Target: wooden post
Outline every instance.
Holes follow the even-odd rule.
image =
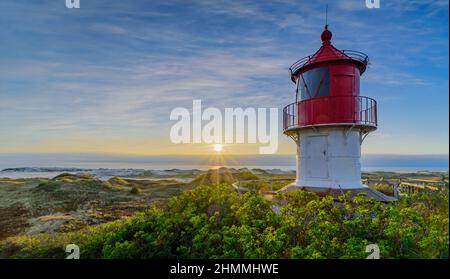
[[[256,182],[257,181],[253,180],[253,192],[256,192]]]
[[[238,195],[241,195],[241,184],[239,179],[238,182]]]

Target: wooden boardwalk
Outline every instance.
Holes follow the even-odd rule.
[[[362,181],[365,185],[370,186],[385,185],[392,188],[393,192],[395,198],[397,198],[402,194],[409,194],[425,190],[437,191],[445,188],[446,182],[444,181],[439,181],[420,179],[387,179],[382,178],[378,179],[363,179]],[[266,196],[271,196],[275,195],[279,191],[272,190],[272,186],[273,182],[278,181],[293,181],[293,179],[287,179],[283,178],[281,179],[267,179],[255,180],[239,181],[232,183],[233,189],[240,193],[251,191],[252,192],[258,192]],[[258,190],[256,186],[258,182],[264,182],[269,184],[270,190]],[[243,187],[242,184],[250,184],[250,188],[248,187]]]
[[[445,188],[445,182],[441,181],[428,180],[422,179],[407,179],[385,180],[382,178],[377,180],[363,179],[363,183],[369,186],[375,185],[386,185],[392,187],[395,196],[401,193],[411,193],[424,190],[430,190],[435,191],[440,190]]]

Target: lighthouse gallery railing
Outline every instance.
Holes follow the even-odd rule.
[[[330,96],[314,98],[290,104],[283,109],[283,125],[284,131],[294,128],[298,128],[316,125],[353,124],[373,127],[377,127],[377,104],[375,100],[371,98],[363,96]]]
[[[344,55],[350,59],[358,61],[367,65],[369,61],[369,59],[367,55],[361,52],[352,50],[337,50],[339,51]],[[314,54],[302,58],[295,62],[289,69],[291,73],[296,73],[299,69],[308,64],[311,63],[311,60],[314,56]],[[335,56],[330,54],[329,58],[335,58]],[[326,56],[321,56],[322,59],[326,59],[328,57]]]

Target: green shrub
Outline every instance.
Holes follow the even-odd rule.
[[[382,258],[448,258],[449,240],[448,236],[449,214],[448,191],[426,191],[402,198],[396,203],[384,204],[368,199],[361,195],[351,200],[348,196],[335,203],[331,197],[319,197],[313,193],[300,190],[277,195],[273,201],[269,201],[260,195],[253,193],[238,194],[230,189],[229,185],[204,185],[186,191],[170,200],[164,208],[152,207],[148,210],[127,219],[85,229],[75,233],[58,234],[54,237],[47,235],[9,238],[0,244],[0,257],[35,258],[60,258],[65,256],[63,247],[69,243],[79,244],[82,258],[305,258],[309,259],[328,258],[366,258],[365,247],[369,244],[378,244]]]
[[[139,187],[135,186],[133,186],[130,191],[131,194],[139,194],[141,191]]]
[[[369,187],[372,188],[380,192],[381,192],[386,195],[390,196],[394,196],[394,190],[392,186],[385,184],[377,184]]]

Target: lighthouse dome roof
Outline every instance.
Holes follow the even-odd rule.
[[[360,52],[348,50],[340,50],[334,47],[331,42],[332,36],[332,32],[328,29],[328,25],[326,25],[324,30],[321,35],[322,45],[314,54],[310,55],[299,60],[290,67],[291,79],[295,80],[294,76],[300,73],[308,70],[315,67],[315,65],[335,61],[343,62],[347,62],[355,64],[360,70],[361,75],[365,71],[368,63],[368,56],[365,54]]]

